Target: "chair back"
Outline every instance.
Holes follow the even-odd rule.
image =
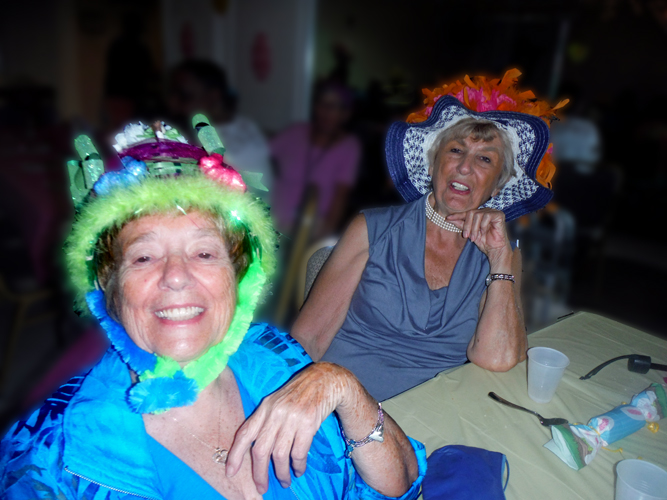
[[[307,298],[316,278],[332,252],[338,240],[338,237],[328,237],[316,242],[307,249],[304,253],[298,282],[299,286],[296,296],[297,306],[299,310]]]

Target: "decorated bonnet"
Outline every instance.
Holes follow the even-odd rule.
[[[275,233],[266,205],[246,191],[247,184],[261,189],[260,175],[238,172],[224,162],[224,147],[215,130],[203,115],[193,117],[193,124],[203,148],[189,144],[176,130],[159,122],[151,128],[140,123],[126,126],[124,132],[116,136],[116,146],[124,168],[118,171],[105,173],[103,163],[91,140],[86,135],[75,139],[75,147],[82,160],[68,162],[72,196],[77,212],[71,233],[66,242],[66,262],[76,293],[77,308],[94,314],[106,332],[113,347],[138,376],[138,381],[129,391],[128,400],[134,411],[141,413],[154,413],[194,403],[200,391],[217,378],[242,341],[268,278],[275,268]],[[208,350],[204,355],[182,368],[175,360],[144,351],[134,344],[122,325],[109,316],[106,306],[106,299],[97,279],[97,262],[96,249],[99,238],[106,232],[144,215],[180,212],[184,214],[194,210],[222,216],[229,226],[244,227],[251,250],[249,267],[238,285],[237,306],[230,326],[222,341]]]
[[[502,79],[491,79],[481,76],[471,78],[467,76],[461,81],[445,85],[432,91],[424,89],[426,107],[418,112],[410,114],[406,122],[393,123],[388,132],[385,144],[386,159],[389,171],[396,188],[406,201],[414,201],[431,190],[428,153],[441,132],[466,118],[491,121],[506,133],[512,145],[514,160],[512,176],[499,193],[482,206],[504,211],[507,221],[541,208],[549,202],[553,195],[550,182],[555,170],[551,157],[551,146],[549,142],[549,124],[555,118],[555,112],[569,101],[562,101],[553,107],[543,101],[537,100],[531,91],[518,91],[517,86],[519,71],[514,69],[506,72]]]

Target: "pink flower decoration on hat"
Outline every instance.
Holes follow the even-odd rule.
[[[498,110],[501,103],[505,102],[516,106],[516,101],[507,96],[498,92],[498,90],[492,90],[489,97],[485,96],[484,89],[480,88],[481,89],[468,88],[468,100],[476,103],[477,112],[482,112]],[[465,99],[464,90],[462,89],[456,94],[449,94],[455,96],[459,101],[465,104]]]
[[[222,155],[214,152],[211,156],[203,157],[198,162],[201,171],[208,177],[220,184],[239,191],[245,192],[247,187],[240,174],[233,168],[225,163]]]

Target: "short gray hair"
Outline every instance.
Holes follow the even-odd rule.
[[[480,120],[470,117],[461,120],[455,124],[441,131],[437,136],[427,154],[429,165],[434,166],[439,152],[442,146],[453,140],[462,140],[472,135],[472,141],[478,141],[489,142],[498,137],[502,143],[503,149],[503,160],[502,171],[498,181],[497,188],[500,189],[507,183],[513,174],[514,168],[514,155],[511,143],[507,132],[497,126],[494,122],[487,120]]]

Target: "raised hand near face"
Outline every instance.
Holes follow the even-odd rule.
[[[488,258],[492,269],[503,261],[511,257],[512,252],[505,224],[505,214],[501,211],[488,208],[483,208],[447,215],[446,220],[453,223],[462,230],[462,236],[471,240]]]

